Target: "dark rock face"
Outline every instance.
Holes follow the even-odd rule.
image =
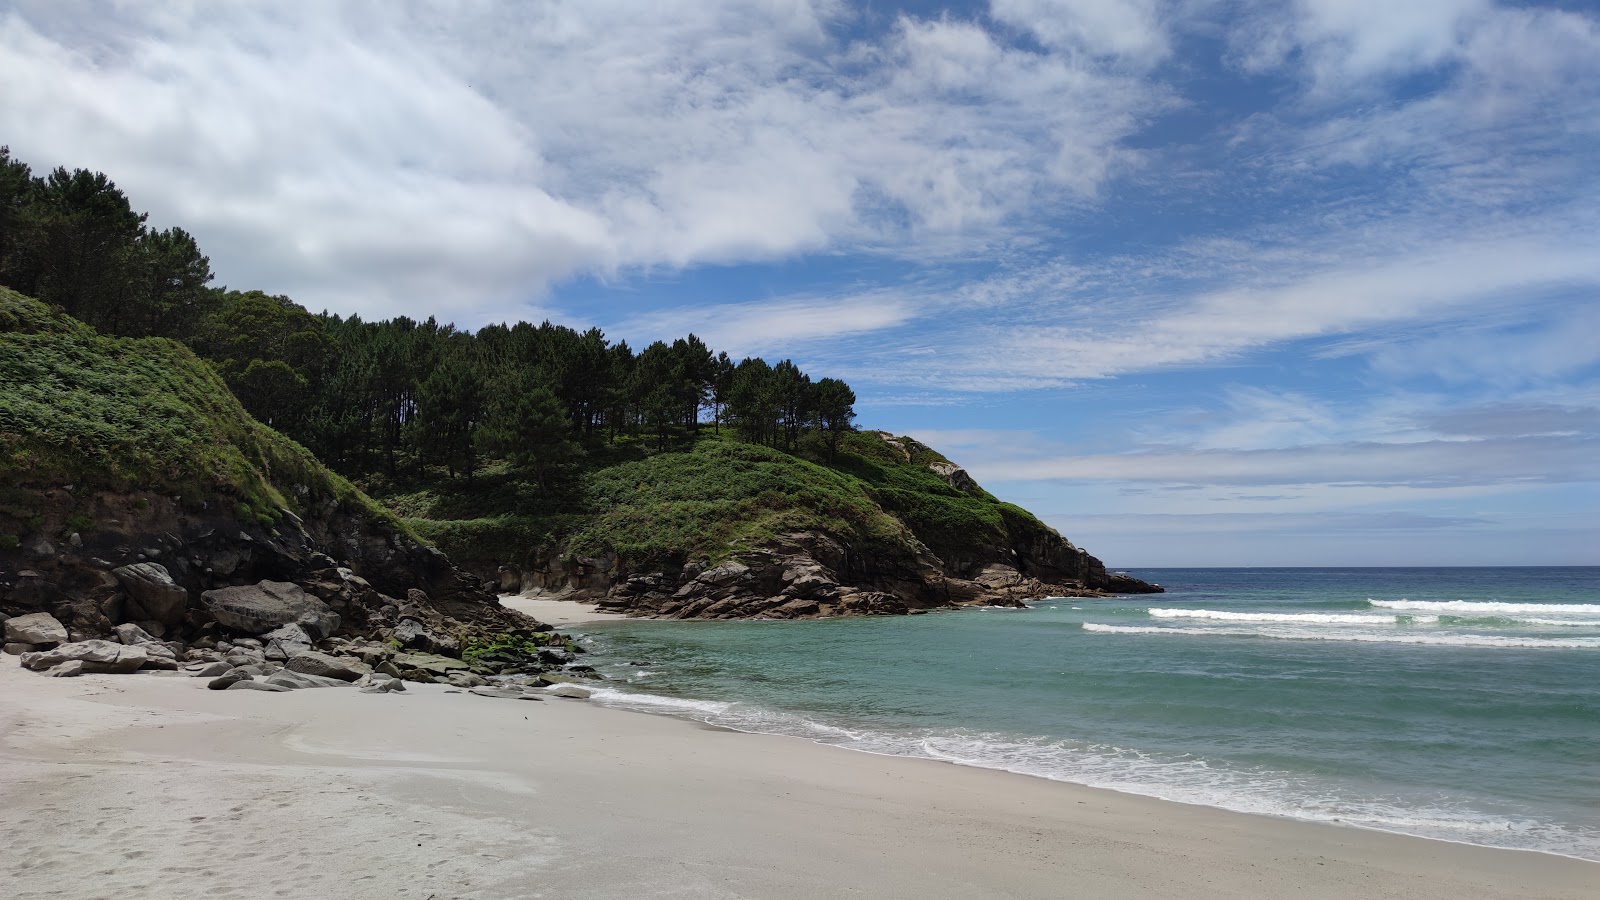
[[[158,563],[146,562],[113,569],[112,573],[127,594],[123,613],[130,619],[157,621],[166,627],[181,623],[189,606],[189,592],[175,583],[167,569]]]
[[[434,635],[436,650],[460,653],[455,630],[490,633],[539,630],[539,623],[500,607],[488,585],[452,566],[444,556],[370,515],[328,503],[299,517],[284,510],[275,526],[233,515],[231,500],[201,501],[146,493],[77,493],[66,486],[51,488],[13,487],[10,508],[30,510],[28,520],[14,519],[0,506],[0,533],[20,535],[18,546],[0,550],[0,615],[49,614],[67,628],[65,640],[107,636],[117,624],[133,622],[157,639],[194,640],[209,629],[269,631],[238,617],[228,626],[200,600],[205,592],[268,582],[291,583],[324,605],[339,619],[328,633],[384,637],[403,606]]]
[[[768,545],[706,568],[690,564],[677,570],[630,574],[615,560],[554,561],[545,569],[522,574],[520,586],[536,594],[594,601],[607,610],[649,617],[709,619],[742,618],[800,618],[861,615],[897,615],[970,605],[1022,606],[1026,601],[1049,596],[1105,597],[1117,593],[1155,592],[1162,589],[1130,577],[1108,575],[1100,561],[1049,532],[1029,543],[1012,548],[978,548],[976,559],[955,565],[940,559],[923,547],[895,554],[859,552],[830,535],[812,532],[786,533]]]
[[[305,592],[298,585],[287,582],[263,581],[255,585],[221,588],[202,593],[201,602],[219,624],[232,630],[249,634],[265,634],[286,625],[297,625],[308,635],[317,640],[330,636],[338,630],[341,618],[327,604]]]

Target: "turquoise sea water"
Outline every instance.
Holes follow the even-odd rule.
[[[1168,587],[1169,594],[1104,600],[1044,599],[1024,610],[978,609],[898,618],[792,622],[628,622],[586,626],[592,662],[615,681],[598,695],[607,704],[681,715],[742,730],[787,734],[859,750],[940,759],[1223,808],[1348,824],[1493,846],[1540,850],[1600,860],[1600,568],[1204,569],[1130,570]]]

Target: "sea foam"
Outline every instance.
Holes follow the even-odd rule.
[[[1082,630],[1091,633],[1129,635],[1247,637],[1284,640],[1387,643],[1454,647],[1521,649],[1600,649],[1600,638],[1574,638],[1554,639],[1484,635],[1439,633],[1421,634],[1406,632],[1381,633],[1325,630],[1196,628],[1161,626],[1123,626],[1083,622]]]
[[[1600,615],[1600,604],[1570,604],[1524,603],[1484,601],[1445,601],[1379,600],[1367,599],[1371,607],[1399,610],[1413,610],[1451,614],[1468,613],[1517,614]]]
[[[1353,624],[1380,625],[1397,624],[1402,617],[1397,615],[1300,613],[1272,613],[1236,612],[1196,609],[1151,608],[1147,611],[1150,617],[1168,619],[1195,619],[1240,622],[1296,624]],[[1414,617],[1431,622],[1435,617]]]

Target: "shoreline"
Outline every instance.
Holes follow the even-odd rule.
[[[1284,897],[1589,897],[1600,889],[1600,864],[1551,854],[1499,849],[1215,809],[935,760],[836,751],[814,743],[552,698],[537,704],[448,694],[443,686],[415,685],[403,695],[368,695],[337,688],[270,694],[207,691],[199,679],[152,675],[97,675],[55,680],[30,673],[0,662],[0,866],[20,898],[158,891],[174,898],[271,894],[371,897],[680,896],[1053,897],[1064,889],[1083,896]],[[82,893],[61,893],[61,881],[95,879]]]

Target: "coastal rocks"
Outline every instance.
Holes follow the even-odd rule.
[[[589,699],[592,695],[592,691],[570,684],[559,684],[547,689],[545,693],[551,696],[572,699]]]
[[[81,672],[106,673],[129,673],[139,670],[151,659],[142,646],[128,646],[108,641],[95,639],[62,645],[50,650],[22,654],[19,661],[24,668],[34,671],[46,670],[67,662],[76,661],[82,664]]]
[[[453,671],[469,671],[471,665],[460,660],[433,654],[417,653],[396,653],[390,662],[402,672],[402,677],[409,672],[420,672],[430,676],[446,677]]]
[[[484,686],[469,688],[466,692],[477,696],[501,699],[522,699],[526,692],[519,688],[499,687],[492,687]]]
[[[250,680],[241,680],[228,685],[225,689],[230,691],[241,690],[249,690],[269,692],[288,692],[293,689],[282,685]]]
[[[263,652],[265,659],[283,661],[312,650],[314,642],[308,633],[299,625],[291,622],[263,635],[261,639],[267,643]]]
[[[422,621],[414,617],[403,616],[392,630],[392,639],[399,642],[403,648],[444,655],[460,654],[460,643],[453,638],[440,636],[433,631]]]
[[[123,645],[131,645],[158,644],[157,638],[135,623],[124,623],[116,626],[113,630],[115,636]]]
[[[127,596],[124,615],[133,620],[152,620],[168,626],[178,624],[183,620],[188,608],[189,594],[184,588],[176,584],[165,566],[152,562],[143,562],[113,569],[111,573],[121,585]]]
[[[390,693],[407,691],[401,679],[378,673],[372,673],[357,680],[354,684],[362,693]]]
[[[286,669],[267,677],[265,683],[292,689],[322,688],[329,687],[345,687],[350,686],[351,682],[343,679],[312,675]]]
[[[263,581],[254,585],[223,588],[204,592],[201,601],[217,622],[225,627],[250,634],[263,634],[288,624],[297,624],[310,636],[321,639],[332,635],[339,628],[340,618],[327,604],[289,582]]]
[[[225,690],[235,683],[252,680],[252,675],[241,667],[229,670],[214,678],[206,685],[209,690]]]
[[[52,677],[74,677],[84,674],[86,669],[85,664],[80,660],[70,660],[61,663],[47,670],[45,674]]]
[[[292,672],[337,679],[347,682],[353,682],[370,673],[370,667],[350,657],[339,657],[316,651],[308,651],[294,656],[287,661],[285,668]]]
[[[42,648],[67,643],[69,639],[67,630],[61,622],[48,613],[39,612],[14,617],[6,620],[4,624],[5,641],[9,643],[33,645],[38,648]]]

